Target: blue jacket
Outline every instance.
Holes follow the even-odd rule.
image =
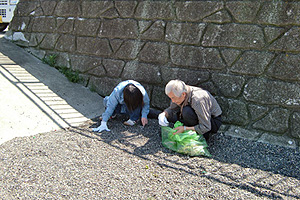
[[[149,114],[150,104],[150,100],[148,95],[144,87],[139,83],[133,80],[127,80],[119,83],[114,89],[110,96],[106,97],[105,97],[104,101],[107,101],[107,103],[105,102],[106,109],[102,116],[104,122],[107,122],[110,117],[113,113],[115,109],[118,104],[125,104],[123,95],[123,91],[125,87],[129,84],[132,84],[138,88],[141,92],[143,96],[143,100],[144,104],[142,110],[142,118],[147,118],[148,112]]]

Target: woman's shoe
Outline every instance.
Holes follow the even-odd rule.
[[[132,126],[136,124],[136,121],[134,121],[130,119],[124,122],[124,124],[128,126]]]
[[[116,118],[117,115],[115,115],[117,114],[113,115],[108,119],[112,119]],[[102,117],[101,115],[99,118],[99,119],[101,122],[103,118]]]

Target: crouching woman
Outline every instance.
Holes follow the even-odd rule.
[[[145,126],[148,122],[147,116],[149,112],[150,106],[150,100],[148,95],[144,87],[139,83],[133,80],[127,80],[121,82],[115,87],[113,91],[110,95],[105,97],[104,100],[105,111],[102,115],[102,119],[101,124],[99,127],[93,129],[93,131],[101,132],[105,130],[110,131],[107,126],[107,122],[109,119],[117,114],[124,114],[129,116],[128,120],[123,123],[126,125],[131,126],[135,125],[140,118],[143,126]]]

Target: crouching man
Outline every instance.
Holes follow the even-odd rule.
[[[165,92],[167,96],[171,99],[171,105],[161,113],[159,114],[158,118],[160,126],[168,126],[170,122],[175,123],[176,121],[180,121],[185,125],[176,128],[177,132],[175,134],[184,132],[186,130],[194,130],[199,134],[203,134],[206,140],[208,141],[211,134],[216,133],[219,129],[222,123],[221,117],[222,111],[219,105],[214,97],[207,91],[197,87],[186,85],[183,81],[179,80],[172,80],[165,86]]]

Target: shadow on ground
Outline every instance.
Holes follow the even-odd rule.
[[[201,176],[227,186],[255,194],[261,197],[280,199],[285,198],[291,198],[300,199],[300,172],[300,154],[295,150],[282,147],[225,136],[222,133],[214,134],[208,143],[210,147],[209,150],[213,158],[199,157],[191,157],[179,154],[165,148],[161,145],[160,129],[157,120],[149,120],[149,124],[144,128],[140,125],[132,127],[128,127],[123,125],[124,118],[118,118],[109,121],[108,125],[112,132],[95,133],[91,132],[91,128],[99,126],[99,121],[95,119],[87,126],[80,128],[73,128],[71,131],[93,139],[99,140],[108,144],[115,148],[148,161],[154,162],[159,166],[176,171],[176,173],[180,173],[189,174],[193,176]]]

